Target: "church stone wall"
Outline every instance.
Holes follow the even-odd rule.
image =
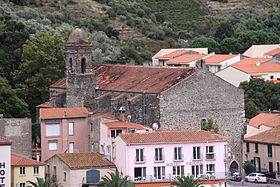
[[[201,120],[211,118],[216,121],[220,131],[224,135],[230,137],[230,145],[231,151],[234,155],[236,160],[241,161],[241,141],[243,137],[244,129],[244,94],[242,90],[231,85],[218,77],[207,71],[202,70],[198,70],[195,75],[186,80],[182,83],[162,93],[160,97],[160,120],[161,128],[172,129],[201,129]]]

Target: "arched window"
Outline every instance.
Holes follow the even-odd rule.
[[[73,67],[72,58],[70,58],[69,61],[69,71],[72,72],[73,72]]]
[[[81,73],[85,73],[86,71],[86,60],[87,59],[83,58],[81,60]]]

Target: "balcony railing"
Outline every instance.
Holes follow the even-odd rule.
[[[130,175],[129,180],[136,183],[140,183],[157,182],[168,182],[176,180],[176,178],[179,176],[175,175],[161,175],[156,177],[152,175],[148,175],[146,176],[141,176],[135,177],[131,176]],[[208,180],[223,179],[227,178],[231,175],[225,172],[207,172],[202,174],[197,175],[196,179],[201,180]],[[190,176],[193,174],[187,173],[189,174],[185,174],[184,176]]]
[[[165,157],[163,154],[161,157],[157,156],[154,156],[154,162],[164,162],[165,161]]]
[[[206,160],[215,160],[215,153],[206,153]]]
[[[174,155],[173,157],[173,161],[184,161],[184,155],[182,154],[178,155]]]
[[[141,156],[143,157],[135,157],[135,163],[145,163],[146,161],[146,160],[145,156]]]

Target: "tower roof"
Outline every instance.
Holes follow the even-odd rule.
[[[84,31],[81,29],[77,28],[73,31],[72,32],[69,37],[67,43],[76,43],[78,44],[87,43],[91,42],[89,40],[88,34]]]

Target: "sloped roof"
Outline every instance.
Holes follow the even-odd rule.
[[[190,50],[184,50],[180,49],[182,50],[177,50],[170,53],[166,54],[162,56],[156,57],[156,59],[168,59],[176,57],[188,52],[192,51]]]
[[[217,64],[229,59],[233,58],[239,55],[234,55],[220,54],[216,54],[211,56],[210,56],[204,59],[204,60],[206,63]]]
[[[40,111],[40,119],[53,119],[66,118],[83,117],[87,117],[89,114],[88,110],[85,108],[41,108]]]
[[[95,115],[92,115],[92,118],[104,118],[112,120],[113,120],[117,119],[113,116],[112,112],[108,112],[108,113],[99,114]]]
[[[61,78],[63,79],[60,79],[50,86],[52,88],[64,88],[65,90],[66,86],[66,78]]]
[[[114,167],[116,166],[100,154],[98,153],[93,153],[85,152],[83,153],[62,153],[54,155],[57,156],[59,158],[66,164],[71,168],[80,168],[99,167]]]
[[[146,129],[146,127],[142,125],[138,124],[125,121],[113,121],[111,122],[106,122],[104,123],[107,127],[112,128],[118,128],[133,129],[142,130]]]
[[[217,141],[217,140],[221,141],[225,141],[229,138],[212,132],[200,130],[157,130],[159,131],[140,133],[123,133],[119,135],[121,137],[124,142],[129,143],[137,144],[146,143],[157,143],[178,142],[186,142],[191,141],[189,142],[196,141]]]
[[[256,128],[259,128],[260,125],[264,125],[266,126],[273,127],[280,126],[280,114],[278,113],[261,113],[259,114],[251,119],[250,118],[249,125],[254,127]]]
[[[246,65],[232,65],[233,67],[242,71],[246,73],[261,73],[276,72],[280,72],[280,64],[278,63],[269,63],[267,64],[263,63],[258,66],[254,64]]]
[[[261,64],[268,61],[272,59],[273,58],[248,58],[244,59],[232,65],[232,66],[247,65],[252,65],[252,64],[256,65],[256,63],[261,63]]]
[[[45,108],[53,108],[54,106],[54,105],[53,101],[49,100],[50,101],[47,101],[41,104],[36,106],[36,107]]]
[[[170,63],[178,64],[183,63],[189,63],[200,59],[208,55],[196,54],[187,54],[180,56],[169,60],[165,62]]]
[[[264,54],[271,56],[274,56],[278,54],[280,54],[280,48],[275,48],[277,49],[274,49]]]
[[[26,157],[15,154],[11,154],[11,165],[14,166],[38,166],[45,165],[45,163],[44,162],[40,162]]]
[[[131,92],[152,92],[156,93],[164,91],[187,78],[195,73],[193,68],[185,68],[163,67],[156,67],[148,66],[150,67],[140,66],[117,65],[103,64],[93,64],[93,72],[97,73],[98,77],[99,89],[108,90],[133,91]]]
[[[278,144],[280,145],[280,127],[277,127],[273,128],[269,130],[262,132],[256,135],[245,138],[245,141],[249,141],[261,143]]]
[[[11,141],[4,137],[1,137],[0,135],[0,145],[10,145],[13,143]]]

